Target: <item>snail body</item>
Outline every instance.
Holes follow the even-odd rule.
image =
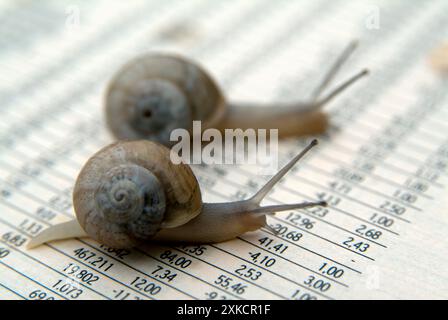
[[[114,136],[118,139],[145,139],[158,142],[170,147],[176,142],[170,140],[170,134],[174,129],[182,128],[192,132],[192,121],[202,121],[202,129],[215,128],[220,130],[240,128],[244,130],[248,128],[277,129],[280,137],[308,135],[322,133],[328,127],[328,116],[321,109],[338,94],[367,73],[365,69],[344,82],[325,97],[320,97],[321,93],[326,87],[356,46],[355,41],[346,49],[326,75],[323,82],[315,91],[312,98],[307,101],[280,104],[276,103],[259,108],[257,104],[232,102],[227,100],[212,76],[199,64],[181,56],[161,54],[147,54],[136,58],[124,65],[113,77],[106,91],[105,102],[106,123]]]
[[[89,236],[101,243],[114,248],[127,248],[136,246],[149,241],[169,241],[195,243],[211,243],[229,240],[249,231],[255,231],[266,225],[266,215],[281,211],[322,205],[326,202],[307,202],[292,204],[260,206],[261,201],[272,188],[307,151],[317,144],[317,139],[295,157],[273,177],[252,197],[246,200],[221,203],[203,203],[198,182],[188,165],[182,163],[174,165],[169,158],[169,149],[160,144],[144,140],[138,141],[122,141],[114,143],[100,150],[87,161],[77,179],[74,190],[73,199],[76,219],[48,228],[27,243],[30,248],[49,241],[68,238]]]

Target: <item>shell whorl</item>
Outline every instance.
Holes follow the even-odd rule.
[[[163,187],[157,178],[148,170],[140,166],[131,164],[129,165],[120,165],[111,169],[101,178],[98,188],[95,192],[95,197],[98,213],[103,215],[104,219],[109,223],[116,224],[118,228],[128,231],[136,237],[145,240],[155,235],[160,228],[164,215],[166,205]]]
[[[215,82],[199,65],[183,58],[171,55],[149,54],[132,60],[120,69],[111,81],[105,95],[106,121],[112,133],[119,139],[146,139],[159,142],[168,146],[174,144],[170,140],[170,133],[177,128],[183,128],[192,131],[192,120],[201,120],[203,128],[213,127],[223,118],[225,107],[224,97]]]
[[[198,215],[202,208],[201,194],[198,183],[190,168],[183,164],[175,165],[170,161],[168,148],[150,141],[120,141],[105,147],[89,159],[81,171],[76,182],[73,197],[74,208],[79,222],[83,229],[93,238],[100,242],[115,248],[132,247],[152,237],[162,228],[171,228],[184,224]]]

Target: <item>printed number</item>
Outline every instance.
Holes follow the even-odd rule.
[[[39,233],[43,228],[43,226],[33,221],[28,219],[24,219],[19,226],[23,231],[30,235],[35,235]]]
[[[344,272],[345,271],[341,268],[335,267],[337,266],[330,265],[326,262],[324,262],[319,269],[323,275],[324,274],[330,276],[334,278],[340,278],[343,276]]]
[[[100,278],[87,270],[83,269],[79,266],[72,263],[68,263],[70,264],[62,270],[68,274],[68,275],[72,275],[76,278],[89,285],[92,285],[92,283],[98,281],[99,279]]]
[[[117,258],[124,260],[125,257],[131,254],[130,250],[124,249],[117,249],[108,247],[104,245],[100,245],[100,248],[107,252],[108,253],[114,254]]]
[[[366,178],[362,175],[356,172],[343,168],[338,168],[334,173],[336,176],[351,182],[354,183],[360,183],[364,181],[365,179]]]
[[[405,213],[406,209],[405,207],[392,203],[388,201],[386,201],[380,205],[380,209],[382,209],[387,212],[397,215],[402,215]]]
[[[410,203],[415,203],[418,199],[418,197],[406,191],[398,190],[396,190],[393,196],[405,202]]]
[[[0,247],[0,259],[4,258],[10,254],[10,251],[8,249]]]
[[[303,291],[299,289],[297,289],[291,297],[292,299],[299,300],[317,300],[317,297],[305,292],[301,292]]]
[[[369,244],[362,242],[358,242],[352,237],[350,237],[345,241],[342,243],[348,248],[355,248],[356,251],[363,252],[367,251],[367,250],[370,246]]]
[[[118,290],[113,290],[113,291],[115,295],[113,298],[117,300],[142,300],[141,298],[131,293],[121,289],[122,290],[116,291]]]
[[[365,225],[360,225],[355,231],[359,234],[372,239],[379,239],[382,234],[382,232],[375,229],[367,229],[369,228]]]
[[[317,198],[322,201],[326,201],[330,206],[334,206],[338,205],[341,201],[341,198],[335,196],[324,192],[318,192],[320,193],[316,193]]]
[[[36,211],[36,213],[35,214],[40,218],[44,220],[49,221],[53,219],[57,214],[51,210],[44,207],[39,207]]]
[[[428,184],[422,181],[410,179],[408,179],[405,184],[411,189],[417,192],[422,193],[426,192],[427,191],[429,187]]]
[[[53,286],[53,288],[57,290],[59,292],[73,299],[75,299],[79,297],[83,292],[83,290],[78,288],[74,285],[65,282],[65,280],[58,280]]]
[[[184,257],[170,251],[171,250],[167,250],[161,254],[160,257],[161,259],[169,261],[169,264],[174,264],[172,265],[178,266],[182,268],[187,268],[192,262],[192,261]]]
[[[55,300],[55,298],[51,296],[49,296],[46,292],[39,290],[35,290],[31,292],[28,297],[31,299],[36,300]]]
[[[267,255],[262,255],[262,253],[260,252],[254,252],[256,253],[249,252],[249,254],[253,262],[268,268],[272,266],[276,263],[276,259]]]
[[[131,285],[140,291],[144,292],[151,295],[156,295],[160,292],[162,288],[154,283],[144,278],[138,277],[136,277],[131,283]]]
[[[268,237],[265,237],[258,239],[258,243],[259,242],[261,246],[263,246],[269,250],[274,251],[280,254],[284,253],[288,248],[288,246],[283,243],[279,243],[274,241],[274,239]]]
[[[227,297],[225,295],[221,295],[217,293],[219,292],[213,291],[211,292],[205,293],[206,299],[209,300],[213,300],[218,299],[223,300],[227,300]]]
[[[339,193],[346,194],[348,194],[352,189],[350,186],[343,182],[333,181],[332,181],[328,184],[330,188]]]
[[[322,280],[318,279],[314,276],[310,275],[304,282],[304,284],[311,288],[324,292],[330,289],[331,288],[331,284]]]
[[[168,282],[172,281],[177,275],[177,274],[170,270],[165,268],[162,266],[158,265],[156,269],[150,274],[152,274],[156,277],[162,279],[167,279]]]
[[[316,222],[311,220],[311,219],[304,217],[299,214],[292,212],[287,215],[286,220],[297,226],[302,227],[306,229],[311,229],[314,227],[315,223]]]
[[[200,256],[206,252],[207,248],[204,246],[199,245],[193,246],[185,246],[186,245],[179,247],[179,248],[188,253],[195,254],[193,255]]]
[[[74,250],[74,255],[80,259],[94,266],[99,269],[101,269],[105,271],[108,271],[114,264],[109,262],[108,260],[87,249],[83,248],[79,248],[79,249]]]
[[[239,295],[240,295],[244,293],[247,286],[242,283],[238,283],[234,284],[234,279],[225,275],[221,274],[214,283],[227,290],[230,290]]]
[[[329,210],[323,207],[312,207],[310,208],[306,208],[305,210],[309,213],[317,217],[321,217],[322,218],[326,216],[329,212]]]
[[[372,213],[374,214],[370,217],[370,221],[374,222],[376,224],[381,225],[388,228],[392,226],[394,222],[394,219],[386,216],[377,214],[378,213]]]
[[[8,232],[4,234],[3,234],[1,239],[5,242],[13,245],[17,247],[19,247],[23,245],[27,240],[28,239],[19,234],[15,234],[12,232]]]
[[[240,267],[235,270],[235,271],[237,274],[246,278],[248,278],[255,281],[259,279],[262,274],[262,272],[255,270],[257,269],[251,268],[250,268],[246,265],[241,265]]]
[[[289,231],[288,227],[278,223],[274,225],[270,225],[273,230],[276,231],[276,235],[277,235],[295,242],[299,241],[303,235],[302,233],[298,232],[293,230]]]
[[[65,211],[71,208],[72,204],[70,200],[67,199],[60,196],[55,196],[51,198],[49,202],[49,205],[57,210],[61,211]]]

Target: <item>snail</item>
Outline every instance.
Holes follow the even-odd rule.
[[[27,246],[31,248],[50,241],[76,237],[90,237],[101,243],[113,248],[130,248],[149,241],[161,241],[195,243],[215,243],[232,239],[249,231],[255,231],[263,227],[268,227],[266,223],[266,215],[281,211],[318,206],[326,206],[325,202],[306,202],[291,204],[260,206],[261,202],[273,187],[318,141],[314,140],[271,178],[255,195],[245,200],[220,203],[202,203],[200,187],[190,167],[185,163],[173,164],[170,160],[170,152],[168,148],[158,143],[145,140],[136,141],[119,141],[105,147],[92,156],[83,167],[77,179],[73,194],[73,201],[76,219],[49,227],[35,237],[31,239]]]
[[[356,47],[358,42],[352,42],[344,51],[326,75],[321,84],[317,87],[309,101],[278,104],[273,103],[262,108],[250,103],[235,103],[227,101],[214,79],[200,65],[181,56],[161,54],[148,54],[135,58],[123,66],[114,76],[106,89],[105,100],[106,123],[112,133],[118,140],[127,139],[131,140],[144,139],[158,142],[170,147],[177,141],[171,141],[170,134],[174,129],[183,128],[191,133],[193,120],[202,121],[202,131],[212,127],[221,130],[238,128],[243,130],[247,128],[278,129],[279,137],[296,136],[323,133],[328,125],[328,117],[321,109],[338,94],[362,77],[368,74],[369,70],[365,69],[351,77],[325,96],[321,98],[321,94]]]

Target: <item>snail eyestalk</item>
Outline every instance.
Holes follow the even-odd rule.
[[[310,207],[319,206],[327,206],[327,203],[324,201],[312,202],[306,202],[291,204],[285,204],[265,206],[259,206],[261,202],[272,189],[298,161],[304,157],[312,148],[318,144],[318,140],[313,139],[310,144],[291,160],[270,179],[254,196],[247,200],[252,206],[256,206],[255,208],[247,210],[247,212],[253,214],[264,215],[281,211],[301,209]]]
[[[369,70],[367,69],[363,69],[363,70],[354,75],[347,80],[345,81],[332,91],[323,98],[317,101],[316,103],[316,107],[322,107],[347,88],[356,82],[356,81],[369,74]]]
[[[353,39],[349,44],[329,70],[326,74],[323,80],[319,86],[315,89],[312,95],[312,100],[316,101],[320,95],[325,89],[338,72],[342,66],[348,59],[357,47],[358,45],[358,41]]]
[[[255,203],[259,204],[267,194],[282,177],[301,159],[303,158],[308,151],[318,144],[318,141],[314,138],[309,145],[291,160],[280,170],[249,200]]]
[[[290,210],[300,209],[317,206],[325,206],[328,204],[323,201],[261,206],[260,203],[282,177],[313,147],[317,144],[317,140],[313,140],[306,148],[291,160],[275,175],[252,197],[246,200],[218,203],[204,203],[201,214],[186,224],[177,228],[169,229],[163,229],[155,236],[155,240],[162,241],[169,241],[191,243],[213,243],[225,241],[233,239],[246,232],[258,230],[263,227],[269,227],[266,222],[266,215],[271,215],[276,212]]]
[[[268,214],[277,212],[281,211],[294,210],[301,209],[318,206],[327,206],[327,203],[324,201],[319,201],[317,202],[303,202],[301,203],[289,204],[273,205],[260,207],[256,209],[251,210],[248,212],[255,214]]]

